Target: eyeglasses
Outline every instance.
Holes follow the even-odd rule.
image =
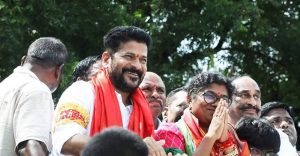
[[[249,99],[251,99],[252,95],[253,96],[253,97],[255,101],[259,101],[261,98],[261,94],[259,93],[253,95],[249,94],[248,92],[235,92],[234,95],[236,95],[236,96],[241,98],[242,99],[246,99],[244,100]]]
[[[222,95],[224,96],[219,96],[215,93],[212,91],[206,91],[201,94],[203,96],[204,100],[207,104],[212,104],[220,100],[221,99],[225,100],[228,104],[232,101],[228,98],[229,97]]]
[[[276,152],[275,154],[272,150],[261,150],[254,147],[250,147],[251,156],[252,155],[267,156],[278,156]]]

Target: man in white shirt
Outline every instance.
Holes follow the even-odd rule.
[[[39,156],[48,155],[52,148],[51,137],[51,126],[54,107],[52,99],[51,92],[54,92],[58,86],[62,72],[62,70],[68,54],[65,45],[58,39],[50,37],[43,38],[39,38],[30,45],[27,55],[23,57],[21,65],[14,69],[14,72],[0,83],[0,112],[1,116],[0,121],[0,156],[26,155]]]
[[[62,94],[55,112],[53,132],[53,141],[54,155],[60,155],[64,154],[79,155],[82,150],[89,140],[93,136],[107,127],[118,126],[133,131],[143,138],[148,146],[150,153],[155,151],[157,155],[165,155],[161,145],[157,143],[150,137],[154,130],[154,126],[149,107],[146,100],[138,86],[142,81],[147,70],[147,59],[148,49],[151,43],[151,38],[145,31],[139,28],[131,26],[124,26],[114,28],[107,33],[104,38],[104,46],[105,50],[102,54],[101,60],[102,64],[101,70],[90,82],[78,81],[74,83]]]

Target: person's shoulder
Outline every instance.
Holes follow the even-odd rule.
[[[76,81],[64,91],[59,100],[57,107],[59,107],[62,105],[67,105],[71,104],[73,105],[82,106],[86,109],[88,110],[92,107],[89,107],[93,104],[94,96],[94,91],[93,86],[90,82],[80,81]]]
[[[176,123],[162,123],[155,132],[156,134],[171,133],[177,134],[181,133],[181,132]]]
[[[81,81],[77,81],[71,84],[68,88],[69,89],[75,90],[79,89],[80,90],[84,89],[91,90],[89,89],[93,90],[93,86],[91,82],[90,81],[86,81],[80,80]]]
[[[35,91],[40,91],[47,92],[51,94],[51,92],[48,86],[42,82],[38,80],[33,79],[32,81],[28,81],[26,85],[25,84],[24,89],[27,89],[33,91],[37,90]]]
[[[85,94],[90,94],[94,92],[93,86],[92,83],[84,81],[77,81],[73,83],[63,92],[62,96],[66,95],[64,94],[71,95],[77,95],[79,96]]]
[[[1,82],[1,88],[3,87],[4,89],[9,90],[9,89],[14,90],[17,92],[20,92],[25,93],[39,91],[51,93],[48,87],[42,82],[31,72],[25,68],[20,66],[16,68],[15,67],[14,72]]]
[[[49,96],[47,97],[52,97],[51,91],[50,90],[48,86],[39,80],[37,79],[27,77],[22,80],[22,82],[17,82],[11,86],[15,91],[20,93],[20,95],[28,96],[29,95],[36,95],[41,94]]]

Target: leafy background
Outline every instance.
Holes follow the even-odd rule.
[[[299,121],[300,95],[300,76],[298,72],[300,68],[300,52],[300,23],[299,19],[300,1],[296,0],[191,0],[187,1],[179,0],[115,0],[109,1],[97,0],[0,0],[0,81],[7,77],[20,62],[21,57],[25,54],[30,43],[41,36],[53,36],[62,40],[66,45],[71,55],[65,70],[60,88],[53,95],[55,102],[70,83],[72,70],[78,61],[90,55],[98,55],[103,51],[102,42],[103,35],[111,28],[118,25],[134,25],[145,29],[150,33],[154,41],[153,46],[149,54],[148,69],[161,75],[169,91],[186,83],[190,77],[202,71],[209,70],[217,70],[228,76],[242,75],[247,74],[253,77],[260,85],[262,92],[262,99],[263,103],[276,100],[287,103],[295,108],[296,116],[295,120]]]

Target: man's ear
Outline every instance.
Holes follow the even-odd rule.
[[[60,64],[62,65],[56,66],[55,71],[55,77],[58,81],[59,80],[63,71],[64,65],[65,64]]]
[[[111,56],[110,56],[109,52],[105,51],[102,53],[101,62],[102,60],[102,66],[107,67],[108,67],[108,63],[109,64],[111,60]]]
[[[27,57],[27,55],[24,55],[21,60],[21,66],[23,66],[23,64],[24,64]]]
[[[188,94],[187,99],[188,104],[190,104],[192,99],[191,95],[189,96]]]

